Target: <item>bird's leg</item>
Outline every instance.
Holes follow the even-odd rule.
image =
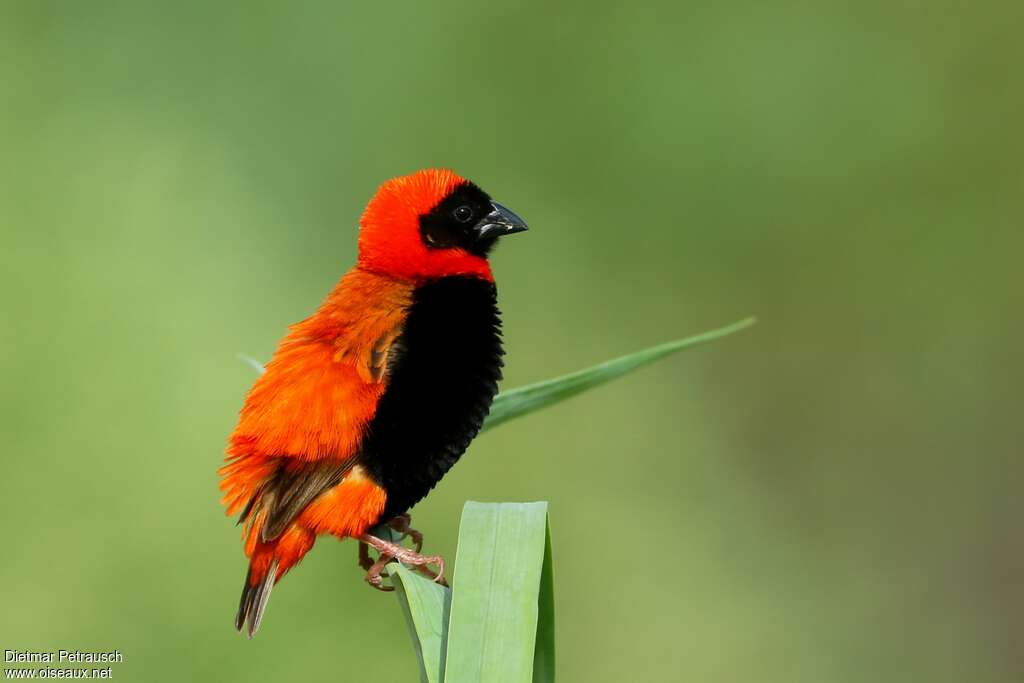
[[[422,550],[423,537],[422,533],[415,529],[411,528],[411,515],[407,513],[399,514],[389,522],[385,523],[387,527],[402,535],[397,541],[402,541],[407,537],[412,538],[417,553]],[[369,571],[374,564],[374,560],[369,556],[369,547],[364,541],[359,541],[358,558],[358,564],[364,571]],[[381,576],[388,577],[387,572],[380,572]]]
[[[423,541],[423,534],[419,531],[411,527],[411,515],[405,513],[394,517],[386,526],[403,535],[401,541],[406,537],[411,537],[415,546],[415,552],[420,553],[422,549]]]
[[[367,573],[367,581],[376,586],[380,581],[380,570],[386,563],[392,559],[414,567],[419,571],[430,577],[434,581],[442,585],[447,585],[444,578],[444,559],[438,555],[427,556],[407,548],[399,544],[384,540],[369,534],[365,534],[357,540],[376,549],[380,554],[380,558]],[[427,565],[435,565],[439,568],[436,574],[428,569]]]
[[[376,562],[370,557],[369,550],[369,546],[364,542],[360,540],[358,544],[359,548],[358,555],[358,563],[361,568],[368,573],[367,578],[369,582],[371,573],[376,579],[376,583],[370,581],[374,587],[387,591],[393,589],[380,586],[380,577],[389,577],[389,573],[382,568],[391,561],[392,557],[387,555],[382,554],[381,559]]]
[[[397,559],[411,565],[415,570],[440,583],[447,586],[443,576],[443,560],[436,556],[424,557],[420,555],[423,541],[422,533],[411,527],[411,515],[404,513],[387,522],[386,526],[401,535],[399,542],[407,537],[412,538],[416,550],[410,551],[400,545],[374,537],[378,543],[370,543],[362,539],[359,540],[359,566],[367,572],[366,580],[374,587],[383,591],[390,591],[394,589],[382,584],[381,577],[388,577],[388,572],[384,569],[390,561]],[[402,549],[401,558],[382,548],[382,543]],[[369,555],[370,544],[374,545],[380,554],[379,558],[375,563]],[[436,575],[425,564],[438,564],[440,569]],[[418,556],[424,561],[415,561]]]
[[[369,571],[374,563],[369,554],[369,546],[365,543],[359,540],[358,557],[358,565],[365,571]]]

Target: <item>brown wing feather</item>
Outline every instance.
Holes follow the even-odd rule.
[[[354,365],[361,379],[367,383],[380,383],[386,381],[391,348],[401,333],[403,318],[398,316],[381,320],[371,320],[364,324],[362,329],[355,329],[352,334],[336,341],[337,351],[335,356],[337,360],[350,362]],[[372,332],[371,336],[366,334]]]
[[[321,494],[339,484],[355,463],[355,458],[344,461],[330,460],[311,462],[297,461],[291,458],[280,458],[277,469],[262,485],[250,500],[239,521],[252,520],[262,516],[260,538],[262,542],[269,542],[279,537],[307,506]]]
[[[344,414],[354,409],[347,401],[374,401],[380,393],[366,392],[360,387],[333,399],[340,405],[324,405],[323,398],[334,395],[332,381],[306,382],[309,377],[330,377],[317,371],[323,342],[333,346],[327,358],[355,369],[358,378],[338,380],[375,385],[383,392],[397,340],[401,335],[411,297],[411,285],[356,270],[345,276],[315,315],[294,326],[274,358],[280,368],[271,363],[264,378],[267,385],[260,394],[260,381],[250,394],[242,419],[253,416],[253,425],[240,423],[232,442],[239,453],[228,452],[241,461],[224,467],[226,498],[230,504],[247,500],[239,523],[261,520],[260,539],[265,542],[278,538],[312,501],[338,484],[358,461],[359,435],[338,443],[348,449],[337,452],[338,457],[312,460],[305,454],[288,447],[293,430],[284,428],[308,417],[304,410],[292,410],[291,421],[280,418],[282,408],[275,402],[285,386],[293,397],[292,385],[301,382],[311,395],[291,400],[286,409],[307,402],[323,414]],[[263,454],[251,459],[255,476],[238,476],[250,452],[262,448]],[[360,420],[347,421],[358,425]]]
[[[310,462],[298,460],[292,457],[279,457],[277,468],[263,483],[248,502],[239,522],[263,515],[260,537],[264,543],[280,536],[301,512],[321,494],[339,484],[347,473],[358,461],[357,456],[343,460],[322,460]],[[386,382],[389,361],[394,356],[391,352],[402,328],[395,320],[390,326],[376,328],[377,337],[374,342],[354,345],[339,344],[338,361],[354,363],[365,382]]]

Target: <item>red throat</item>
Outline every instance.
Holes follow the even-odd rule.
[[[431,249],[425,245],[420,233],[419,217],[427,213],[465,180],[453,172],[445,169],[427,169],[413,174],[392,179],[382,185],[367,207],[360,221],[360,231],[358,264],[361,268],[402,279],[418,281],[456,275],[472,275],[493,281],[491,270],[486,259],[461,249]]]

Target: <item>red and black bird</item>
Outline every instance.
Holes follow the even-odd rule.
[[[414,565],[439,564],[438,580],[444,569],[439,557],[424,555],[367,533],[374,525],[387,524],[408,533],[408,509],[424,497],[459,459],[482,426],[500,381],[503,353],[495,285],[487,255],[501,236],[526,230],[524,221],[477,186],[450,171],[432,169],[389,180],[381,186],[361,217],[357,264],[345,274],[313,315],[291,327],[248,394],[227,448],[227,463],[219,470],[227,514],[240,514],[249,565],[235,624],[252,636],[259,627],[272,586],[310,550],[319,534],[360,540],[360,559],[372,584],[379,586],[383,563],[395,558]],[[376,547],[381,557],[372,564],[363,543]]]

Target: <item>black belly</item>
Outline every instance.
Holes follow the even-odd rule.
[[[461,456],[481,428],[501,379],[502,355],[499,314],[494,284],[477,277],[445,277],[416,288],[404,330],[393,347],[388,362],[387,386],[361,447],[364,465],[387,492],[387,502],[382,521],[404,512],[426,495]]]

